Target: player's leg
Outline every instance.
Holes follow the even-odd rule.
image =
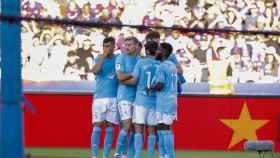
[[[133,121],[135,124],[135,137],[134,135],[135,141],[135,146],[134,144],[135,150],[135,158],[141,158],[142,156],[142,152],[144,141],[143,133],[144,125],[146,124],[146,120],[147,110],[146,108],[142,106],[134,105],[133,117]]]
[[[93,127],[91,140],[92,146],[91,148],[92,152],[92,158],[96,158],[98,157],[99,143],[100,136],[101,132],[101,123],[94,123],[94,127]]]
[[[148,158],[152,158],[154,157],[154,153],[156,141],[156,127],[154,126],[149,126],[148,129],[148,134],[147,149],[147,156]]]
[[[162,133],[162,131],[157,129],[157,133],[158,143],[158,150],[159,158],[164,158],[166,154],[166,152],[164,146],[164,141]]]
[[[147,150],[147,156],[148,158],[152,158],[154,157],[154,153],[156,141],[156,124],[157,126],[156,114],[155,110],[151,109],[149,109],[146,119],[148,120],[146,121],[148,126],[148,133]]]
[[[143,132],[143,127],[144,125],[139,124],[135,124],[135,131],[134,140],[135,138],[134,142],[135,154],[135,158],[142,158],[142,151],[144,143]]]
[[[121,158],[127,158],[128,156],[127,157],[128,153],[128,150],[127,152],[128,146],[128,140],[124,141],[124,143],[120,148],[120,152],[121,150],[120,155],[121,153]],[[124,122],[121,122],[120,126],[119,127],[120,131],[122,129],[124,129]]]
[[[168,157],[171,158],[175,158],[175,154],[174,143],[174,136],[172,130],[170,129],[171,127],[169,126],[169,131],[168,129],[164,135],[164,143],[165,149],[167,152]]]
[[[171,131],[171,126],[173,122],[176,118],[176,116],[165,114],[163,112],[161,119],[162,120],[159,120],[158,130],[160,131],[161,137],[161,145],[163,144],[165,152],[166,152],[169,158],[175,158],[174,140],[174,136],[172,130]]]
[[[168,154],[167,153],[164,146],[164,137],[163,132],[164,132],[162,128],[160,128],[160,124],[162,119],[162,114],[160,113],[156,113],[157,120],[158,126],[157,124],[157,129],[158,145],[158,150],[159,158],[166,158],[164,157]]]
[[[114,126],[118,124],[119,123],[119,119],[118,115],[116,99],[115,98],[111,98],[109,101],[108,105],[107,103],[106,120],[106,130],[104,142],[103,158],[109,158],[110,152],[112,146],[114,134]]]
[[[106,130],[104,142],[103,158],[109,158],[110,152],[112,146],[114,134],[114,124],[109,122],[106,122]]]
[[[126,149],[124,149],[126,146],[127,141],[127,137],[129,133],[129,127],[131,124],[131,119],[127,120],[123,120],[122,123],[124,124],[122,130],[121,128],[117,139],[115,154],[115,157],[119,157],[124,151]]]
[[[91,145],[92,155],[93,158],[97,158],[98,157],[99,143],[100,136],[101,132],[101,126],[105,119],[106,105],[104,100],[102,99],[95,99],[92,105],[92,121],[94,126],[93,126],[91,142],[92,146]]]
[[[131,129],[132,122],[131,117],[132,119],[132,103],[130,102],[125,101],[121,101],[118,105],[118,109],[120,116],[120,118],[123,124],[123,126],[119,133],[117,141],[115,153],[115,157],[120,157],[120,156],[125,145],[127,141],[127,136],[129,133]]]
[[[132,124],[129,137],[128,136],[128,140],[127,143],[128,141],[127,147],[126,145],[128,152],[127,150],[127,154],[129,158],[134,158],[135,152],[134,141],[135,143],[135,136],[134,138],[135,134],[135,128],[133,122]]]

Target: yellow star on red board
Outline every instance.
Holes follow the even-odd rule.
[[[228,148],[231,148],[240,142],[245,139],[248,140],[257,140],[256,130],[257,130],[264,126],[270,120],[253,120],[250,115],[246,101],[243,105],[243,106],[239,119],[220,119],[221,122],[233,130],[233,135],[230,143]]]

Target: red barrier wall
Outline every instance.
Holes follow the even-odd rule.
[[[222,97],[182,97],[178,97],[178,121],[174,124],[175,138],[175,148],[180,149],[209,150],[242,150],[244,141],[250,139],[272,139],[276,144],[277,149],[279,149],[279,133],[278,128],[279,124],[278,120],[280,112],[280,98],[244,98]],[[91,133],[91,110],[92,96],[66,95],[45,95],[33,94],[31,95],[26,95],[27,99],[33,104],[36,109],[36,113],[25,111],[25,141],[27,147],[90,147]]]

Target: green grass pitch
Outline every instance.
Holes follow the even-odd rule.
[[[28,158],[91,158],[90,149],[82,148],[30,148],[26,148],[25,153],[31,157]],[[250,152],[240,151],[242,152],[236,151],[203,151],[183,150],[177,150],[176,153],[176,158],[258,158],[259,156],[257,152]],[[271,153],[265,153],[265,157],[268,158],[272,158],[272,157]],[[280,157],[280,153],[276,153],[276,157]],[[143,157],[146,157],[146,153],[144,150],[143,155]],[[98,157],[102,158],[102,152],[101,150],[101,155]],[[155,158],[157,158],[157,152]],[[111,155],[113,152],[112,150]]]

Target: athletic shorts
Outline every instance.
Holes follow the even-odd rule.
[[[95,123],[99,123],[105,121],[107,121],[114,124],[118,124],[119,122],[119,116],[117,107],[117,103],[116,98],[101,98],[99,99],[94,99],[92,106],[92,122]]]
[[[121,121],[122,120],[123,122],[123,120],[127,120],[132,118],[133,106],[132,102],[126,101],[120,101],[118,104],[118,109]]]
[[[149,108],[143,107],[145,106],[134,105],[133,112],[133,123],[146,125],[151,126],[155,126],[157,125],[157,121],[156,114],[155,110]]]
[[[159,124],[172,125],[173,123],[177,118],[177,117],[176,115],[168,114],[160,112],[156,112],[157,123]]]

